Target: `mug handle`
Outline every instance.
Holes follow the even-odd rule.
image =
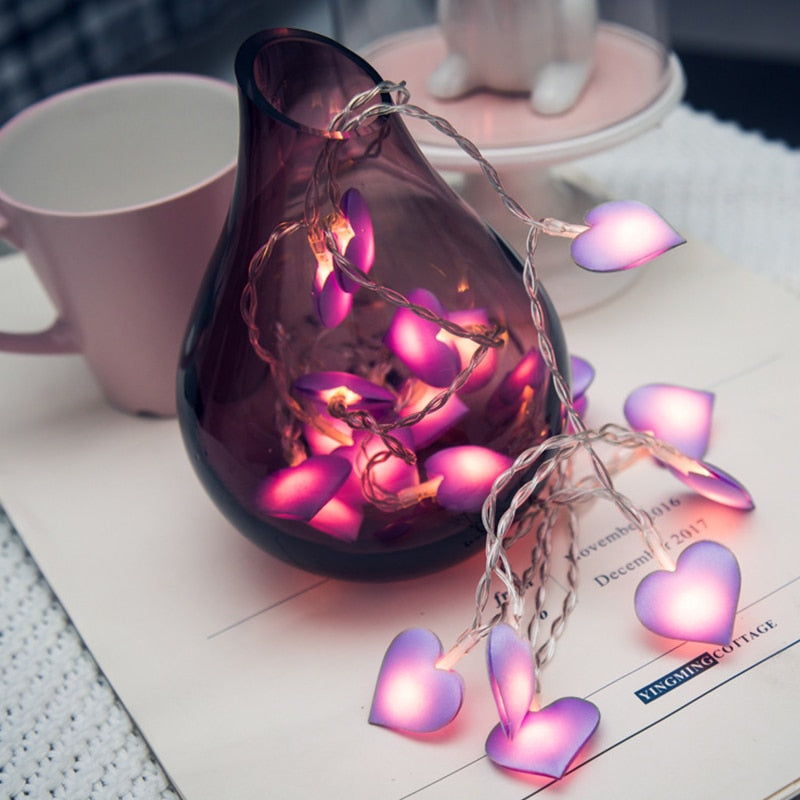
[[[78,352],[79,348],[69,327],[65,321],[57,319],[50,327],[42,331],[27,333],[12,333],[0,331],[0,351],[19,353],[57,354]],[[0,212],[0,238],[5,239],[18,248],[20,244],[15,238],[11,230],[8,219]]]

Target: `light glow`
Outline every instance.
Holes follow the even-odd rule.
[[[372,222],[366,202],[358,190],[351,188],[344,193],[341,200],[341,206],[350,236],[347,239],[336,237],[339,250],[351,264],[365,274],[369,273],[374,263],[375,253],[374,237]],[[337,280],[342,290],[349,293],[353,293],[358,290],[359,285],[345,274],[338,266],[334,265]]]
[[[498,348],[488,348],[481,361],[461,388],[461,392],[468,393],[478,390],[488,383],[494,375],[497,366],[498,356]],[[467,330],[476,327],[489,328],[489,319],[487,310],[483,308],[477,308],[451,312],[448,315],[448,320]],[[466,368],[479,345],[468,338],[451,334],[442,329],[436,337],[441,341],[452,344],[459,356],[461,370]]]
[[[528,711],[518,732],[512,737],[507,736],[502,725],[497,725],[491,732],[486,743],[486,752],[494,763],[510,769],[557,778],[563,775],[579,751],[597,728],[600,716],[597,706],[580,698],[563,697],[539,711]]]
[[[417,422],[407,427],[413,435],[413,442],[416,449],[422,448],[435,441],[468,413],[470,408],[453,393],[442,407],[435,411],[427,414]],[[440,391],[419,381],[412,381],[409,399],[401,409],[399,413],[402,419],[423,410]]]
[[[589,228],[574,239],[571,246],[572,257],[576,264],[590,271],[605,272],[629,269],[650,261],[668,250],[686,242],[654,209],[635,201],[611,201],[597,206],[587,214],[585,220]]]
[[[513,464],[513,459],[491,449],[475,445],[464,445],[455,447],[442,449],[426,460],[424,467],[429,478],[442,477],[436,496],[439,503],[446,509],[464,511],[476,511],[480,509],[496,478]]]
[[[413,375],[429,385],[440,388],[449,386],[460,370],[460,358],[458,352],[452,342],[445,342],[437,338],[442,328],[434,321],[424,319],[408,308],[397,308],[383,341]],[[416,289],[408,293],[408,300],[416,305],[426,308],[438,317],[444,319],[445,311],[435,295],[425,289]]]
[[[530,642],[519,637],[512,627],[503,622],[494,626],[489,636],[487,647],[487,663],[491,687],[499,713],[502,726],[507,735],[513,737],[519,730],[534,698],[534,668]]]
[[[376,414],[384,414],[391,410],[396,399],[392,392],[379,385],[351,373],[336,371],[321,371],[304,374],[298,377],[292,387],[300,396],[313,402],[321,409],[325,409],[331,400],[343,400],[348,410],[366,410]]]
[[[626,400],[624,407],[625,416],[633,430],[649,432],[695,459],[700,459],[705,455],[709,443],[714,397],[714,393],[668,384],[648,384],[633,391]]]
[[[363,520],[363,512],[358,508],[352,506],[336,495],[328,501],[309,521],[309,525],[342,541],[351,542],[357,540],[360,527]]]
[[[505,420],[517,413],[524,401],[529,400],[543,387],[546,375],[546,368],[542,355],[537,348],[532,348],[522,357],[515,367],[506,374],[495,389],[487,404],[487,410],[492,417],[498,420]]]
[[[309,520],[332,498],[345,482],[351,470],[349,462],[345,459],[332,455],[311,456],[296,466],[287,467],[276,471],[263,481],[257,492],[255,501],[258,508],[271,516],[282,518]]]
[[[334,455],[344,458],[352,465],[352,471],[346,483],[342,488],[342,497],[355,505],[356,501],[364,502],[362,486],[362,476],[367,468],[370,459],[380,454],[388,454],[387,447],[379,436],[364,431],[355,431],[353,437],[353,445],[349,447],[341,447],[334,451]],[[387,455],[386,460],[374,463],[371,469],[371,479],[381,490],[395,494],[403,490],[418,486],[419,482],[419,473],[416,465],[408,463],[400,457],[393,455]],[[408,429],[398,428],[391,433],[404,447],[413,452],[413,435]]]
[[[634,601],[636,612],[643,625],[655,633],[674,639],[727,645],[731,638],[740,589],[740,571],[735,556],[724,546],[712,541],[701,541],[689,546],[678,559],[675,571],[659,570],[645,577],[637,588]]]
[[[718,467],[702,461],[692,461],[688,460],[681,462],[678,466],[668,463],[674,476],[698,494],[720,504],[733,508],[746,511],[752,510],[755,506],[752,496],[742,484],[733,477]]]
[[[419,627],[401,632],[389,646],[383,660],[374,695],[369,717],[370,723],[406,732],[423,733],[438,730],[450,722],[459,711],[463,698],[463,684],[459,675],[451,670],[437,668],[436,663],[443,653],[441,642],[431,631]]]

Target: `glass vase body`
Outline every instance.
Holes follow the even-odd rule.
[[[372,88],[382,79],[365,61],[332,40],[306,32],[282,29],[258,33],[242,44],[235,63],[240,95],[240,146],[237,178],[231,209],[190,320],[178,373],[178,414],[185,445],[202,484],[223,513],[239,531],[276,556],[303,569],[339,577],[374,580],[424,574],[457,561],[484,547],[479,507],[462,508],[449,503],[420,489],[431,484],[430,457],[446,449],[473,445],[510,458],[560,430],[564,414],[543,370],[508,404],[508,377],[539,349],[517,258],[427,164],[398,115],[381,115],[347,134],[330,133],[329,122],[356,94]],[[387,342],[399,308],[391,298],[420,298],[441,318],[486,324],[500,335],[501,345],[490,351],[481,378],[457,393],[458,418],[426,438],[392,427],[424,387],[429,397],[447,389],[449,376],[432,388],[419,379]],[[327,424],[317,425],[319,405],[300,389],[304,379],[322,374],[347,375],[377,387],[378,406],[366,409],[415,455],[411,464],[400,464],[401,480],[388,488],[405,499],[391,508],[372,503],[356,473],[369,447],[383,447],[383,440],[321,412]],[[368,276],[373,285],[391,290],[390,298],[374,289],[349,285],[346,313],[333,321],[319,317],[319,241],[313,234],[319,221],[335,217],[345,193],[354,190],[367,209],[374,243],[374,263]],[[319,454],[350,457],[352,469],[339,489],[340,475],[324,478],[313,490],[334,493],[347,521],[319,523],[315,508],[285,513],[264,506],[265,485]],[[558,319],[543,292],[546,322],[562,370],[569,367]],[[300,224],[276,241],[267,258],[258,255],[281,223]],[[441,347],[440,337],[430,335],[428,346]],[[456,353],[453,337],[444,344]]]

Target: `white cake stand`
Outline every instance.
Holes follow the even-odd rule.
[[[462,134],[475,143],[498,172],[506,189],[531,215],[580,222],[587,211],[606,198],[601,191],[561,174],[554,166],[619,144],[656,125],[681,99],[686,82],[677,56],[666,52],[658,42],[630,28],[604,23],[598,28],[593,74],[577,105],[560,116],[544,116],[533,112],[528,97],[479,91],[457,100],[439,101],[427,91],[427,78],[446,56],[446,45],[437,27],[420,28],[381,39],[361,49],[364,56],[386,80],[407,81],[412,103],[446,119]],[[527,229],[506,210],[476,164],[454,142],[423,121],[403,117],[427,158],[517,252],[524,251]],[[577,268],[570,259],[568,242],[543,237],[537,252],[537,271],[562,318],[589,308],[625,290],[639,270],[610,274],[594,274]]]

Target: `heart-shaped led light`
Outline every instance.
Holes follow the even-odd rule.
[[[343,290],[334,276],[331,259],[330,269],[320,265],[316,268],[312,289],[312,296],[316,313],[321,323],[328,328],[333,328],[339,325],[348,315],[352,306],[353,298],[351,294]]]
[[[461,388],[461,392],[468,393],[478,390],[492,379],[497,365],[498,355],[498,348],[489,348],[481,361]],[[484,307],[451,312],[448,315],[449,321],[457,324],[465,330],[475,326],[489,327],[488,311]],[[475,342],[466,337],[458,336],[443,332],[439,336],[440,340],[453,344],[459,355],[461,370],[466,368],[478,346]]]
[[[503,622],[494,626],[489,635],[487,646],[487,663],[490,682],[503,729],[508,736],[513,737],[518,732],[529,709],[535,693],[533,659],[529,642],[520,638],[512,627]]]
[[[437,636],[427,629],[415,628],[400,633],[390,645],[384,657],[376,686],[369,718],[370,723],[406,732],[421,733],[439,730],[452,720],[460,709],[463,698],[463,684],[460,676],[455,671],[437,668],[436,663],[443,654],[442,645]]]
[[[496,451],[478,445],[464,445],[440,450],[426,460],[424,466],[429,480],[441,477],[436,496],[438,502],[444,507],[450,510],[469,511],[479,511],[496,478],[513,464],[512,459]]]
[[[350,464],[346,459],[333,455],[320,455],[310,457],[296,466],[287,467],[276,471],[263,481],[257,492],[256,503],[260,509],[271,516],[282,518],[309,520],[335,495],[345,482],[351,470]]]
[[[419,474],[416,464],[407,463],[404,459],[390,454],[386,445],[378,435],[360,431],[354,433],[352,446],[337,448],[333,454],[348,460],[352,465],[352,471],[340,494],[343,499],[354,506],[365,501],[362,490],[362,477],[371,459],[381,455],[380,463],[374,462],[371,468],[371,478],[378,488],[389,493],[394,493],[419,485]],[[413,434],[408,429],[398,428],[391,433],[406,449],[413,452]]]
[[[395,313],[383,341],[387,346],[409,370],[413,375],[431,386],[440,387],[447,387],[460,371],[460,360],[458,352],[451,342],[441,341],[438,337],[442,329],[436,322],[423,318],[408,308],[399,308]],[[440,302],[431,292],[423,289],[416,289],[408,294],[408,300],[416,305],[427,309],[441,319],[446,318],[446,314]]]
[[[357,539],[364,515],[362,509],[344,501],[338,496],[334,496],[308,521],[309,525],[335,538],[348,542],[353,542]]]
[[[703,461],[688,458],[675,461],[665,461],[673,475],[698,494],[720,504],[736,509],[748,511],[754,509],[754,502],[752,497],[745,487],[738,481],[720,468]]]
[[[504,376],[488,401],[487,410],[495,421],[500,422],[511,418],[519,411],[522,404],[544,385],[546,373],[546,366],[540,351],[536,348],[532,348],[520,360],[513,369]]]
[[[597,206],[588,213],[585,220],[589,228],[574,239],[571,246],[572,257],[576,264],[590,271],[605,272],[624,270],[646,263],[668,250],[686,242],[654,209],[635,201],[611,201]]]
[[[513,738],[506,736],[503,726],[499,724],[491,731],[486,743],[486,752],[494,763],[510,769],[557,778],[562,776],[577,753],[594,732],[599,722],[600,715],[596,705],[580,698],[566,697],[558,700],[539,711],[529,711]]]
[[[688,546],[678,559],[675,571],[661,570],[651,573],[642,580],[636,590],[634,603],[637,615],[644,626],[657,634],[674,639],[727,645],[731,638],[740,589],[740,571],[736,557],[725,547],[713,541],[701,541]]]
[[[442,407],[435,411],[428,413],[417,422],[412,425],[408,426],[413,436],[413,440],[415,448],[422,448],[433,442],[449,429],[470,410],[468,406],[453,393]],[[399,411],[400,416],[404,418],[423,410],[434,398],[441,391],[415,380],[408,390],[409,394],[408,400]]]
[[[324,408],[334,399],[340,399],[349,410],[365,410],[375,414],[385,413],[392,408],[395,398],[392,392],[379,385],[351,373],[336,371],[321,371],[304,374],[298,377],[293,384],[293,390],[302,397],[312,401],[318,406]]]
[[[375,256],[375,248],[372,222],[367,205],[362,195],[355,189],[348,189],[341,198],[341,209],[352,231],[352,237],[346,245],[343,254],[355,267],[365,274],[369,273],[373,265]],[[334,265],[334,273],[340,286],[345,292],[353,293],[359,288],[358,284],[342,272],[338,265]]]
[[[626,418],[633,430],[650,432],[658,438],[673,445],[687,455],[697,459],[702,458],[707,450],[710,436],[714,393],[668,384],[648,384],[633,391],[626,400],[624,408]]]

